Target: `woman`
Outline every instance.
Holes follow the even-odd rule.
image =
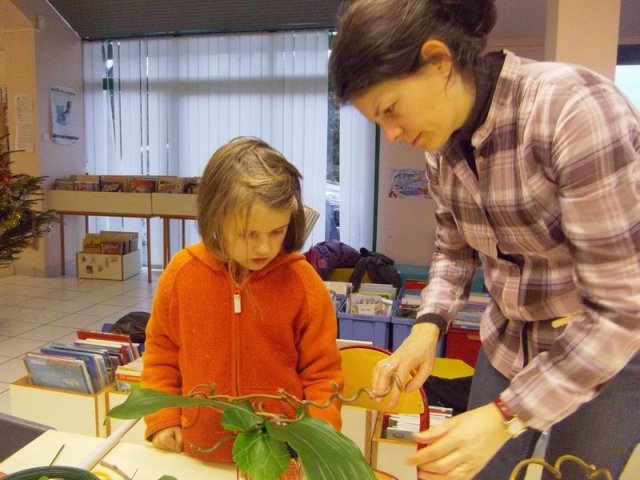
[[[342,14],[329,64],[336,94],[379,125],[388,141],[405,143],[425,151],[430,190],[437,207],[436,247],[416,323],[407,339],[387,361],[378,365],[372,379],[375,391],[384,391],[394,373],[405,379],[412,368],[418,371],[408,390],[420,387],[432,370],[437,342],[467,298],[475,268],[482,265],[486,287],[493,299],[482,318],[480,331],[483,347],[476,365],[468,411],[437,427],[416,435],[417,442],[427,445],[408,459],[418,467],[418,478],[505,480],[519,460],[530,457],[542,430],[550,432],[545,456],[553,463],[560,455],[573,454],[598,467],[607,467],[617,479],[640,438],[640,420],[624,413],[636,410],[640,398],[640,115],[610,81],[584,68],[556,63],[535,63],[506,51],[481,55],[497,16],[493,0],[354,0]],[[568,463],[562,479],[584,478],[584,471]]]

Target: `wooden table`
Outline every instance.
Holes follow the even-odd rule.
[[[157,480],[163,475],[169,475],[181,479],[200,479],[237,480],[238,474],[235,465],[203,462],[183,454],[159,450],[151,446],[140,445],[120,441],[102,457],[102,461],[114,466],[136,480]],[[0,464],[0,472],[12,473],[29,468],[49,465],[59,451],[53,465],[80,466],[86,461],[87,455],[100,446],[105,439],[55,430],[49,430],[17,452]],[[114,479],[121,477],[100,463],[91,470],[104,472]]]
[[[146,219],[147,239],[146,253],[147,257],[147,269],[148,283],[152,282],[151,265],[151,218],[157,216],[152,213],[151,194],[139,193],[69,191],[58,190],[49,190],[47,194],[48,208],[54,211],[60,217],[61,275],[66,276],[64,219],[65,215],[77,215],[85,217],[85,233],[89,232],[88,217],[93,216],[141,218]]]

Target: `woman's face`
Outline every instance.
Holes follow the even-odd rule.
[[[448,62],[425,64],[419,71],[406,77],[385,81],[373,86],[362,94],[352,99],[354,106],[367,118],[380,126],[388,142],[402,142],[429,152],[437,151],[444,146],[452,134],[463,125],[473,105],[474,95],[469,89],[463,85],[461,77],[453,73]]]
[[[227,251],[232,260],[249,271],[260,270],[270,263],[281,251],[291,218],[291,209],[274,209],[269,207],[261,201],[257,201],[250,210],[248,215],[229,220],[226,224]]]

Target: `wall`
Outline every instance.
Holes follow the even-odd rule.
[[[84,171],[84,147],[82,143],[84,127],[82,115],[82,64],[81,41],[46,3],[40,0],[0,0],[0,53],[0,63],[5,64],[0,69],[0,80],[8,89],[9,126],[15,146],[16,118],[16,95],[29,95],[32,99],[33,122],[31,151],[12,153],[12,173],[25,173],[36,176],[46,176],[45,187],[52,185],[54,178]],[[49,135],[51,126],[49,89],[56,85],[71,87],[77,91],[79,99],[77,121],[81,140],[77,145],[67,146],[52,143]],[[54,225],[52,230],[38,244],[38,250],[28,249],[23,251],[19,260],[14,262],[13,269],[16,273],[39,276],[52,276],[60,274],[60,242],[58,225]],[[80,217],[72,217],[67,220],[69,259],[78,249],[83,230],[83,224]],[[41,28],[36,28],[39,17]]]

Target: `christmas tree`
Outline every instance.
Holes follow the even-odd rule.
[[[24,174],[12,174],[10,167],[9,135],[6,124],[6,113],[2,107],[7,104],[0,99],[0,268],[9,266],[11,262],[19,257],[19,253],[28,247],[36,248],[38,238],[48,231],[52,222],[59,221],[50,210],[45,212],[34,210],[35,205],[43,198],[41,184],[45,177],[36,177]]]

